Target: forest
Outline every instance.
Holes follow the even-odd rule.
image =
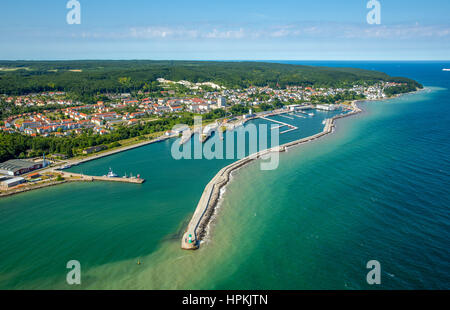
[[[409,79],[400,77],[393,77],[381,72],[350,68],[340,68],[318,67],[273,63],[251,62],[211,62],[189,61],[137,61],[0,61],[0,94],[13,95],[22,95],[47,91],[63,91],[73,94],[79,99],[87,101],[94,95],[99,95],[107,93],[117,93],[158,90],[160,86],[156,81],[157,77],[175,81],[186,80],[193,82],[212,82],[230,88],[244,88],[255,86],[285,87],[289,85],[324,87],[339,87],[346,88],[355,84],[370,85],[380,81],[386,81],[406,83],[412,87],[420,87],[419,83]]]

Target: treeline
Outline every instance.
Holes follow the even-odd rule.
[[[192,82],[213,82],[229,88],[244,88],[255,86],[285,87],[289,85],[298,85],[320,87],[349,87],[355,84],[371,85],[380,81],[388,81],[401,80],[413,86],[421,85],[414,81],[404,78],[393,78],[386,74],[381,72],[350,68],[339,68],[317,67],[272,63],[250,62],[212,62],[178,61],[50,61],[44,62],[40,61],[32,62],[9,61],[0,63],[0,67],[14,69],[14,71],[0,70],[0,94],[17,95],[47,91],[64,91],[73,95],[87,103],[95,96],[107,93],[135,92],[139,90],[154,92],[162,90],[156,81],[157,77],[176,81],[183,80],[188,80]],[[69,70],[78,70],[74,72]]]
[[[311,103],[314,104],[332,104],[339,103],[343,101],[361,100],[366,98],[363,94],[358,94],[355,92],[351,91],[346,91],[346,92],[335,94],[337,95],[321,96],[312,96],[311,99]]]
[[[388,96],[391,96],[399,94],[406,93],[414,91],[418,88],[423,88],[423,86],[421,85],[416,85],[412,83],[409,84],[391,87],[384,89],[384,93]]]

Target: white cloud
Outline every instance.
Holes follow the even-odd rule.
[[[68,33],[63,30],[41,31],[32,37],[57,37],[69,36],[73,38],[90,39],[122,40],[126,39],[147,40],[261,40],[272,40],[331,39],[353,40],[358,39],[405,40],[431,39],[445,41],[450,40],[450,25],[422,25],[418,23],[407,24],[389,25],[350,24],[340,23],[300,23],[298,24],[272,25],[260,24],[228,25],[193,24],[171,26],[165,25],[154,25],[143,27],[132,27],[113,30],[107,29],[89,29],[83,28],[82,30],[72,29]]]

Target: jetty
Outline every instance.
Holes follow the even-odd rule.
[[[285,127],[286,126],[290,128],[286,130],[279,133],[282,134],[299,129],[299,128],[293,125],[279,121],[272,119],[268,118],[267,115],[262,115],[264,116],[259,116],[258,118],[272,122],[279,124],[279,126],[278,127],[270,128],[273,130],[277,128]],[[280,113],[279,116],[282,116]],[[290,118],[289,116],[288,118]]]
[[[306,116],[295,114],[297,113],[291,113],[293,114],[289,114],[298,118],[306,118]]]
[[[60,174],[63,178],[67,178],[71,180],[72,181],[84,181],[89,182],[98,181],[117,182],[128,183],[141,184],[145,182],[145,179],[138,177],[119,177],[97,176],[93,176],[75,173],[69,172],[57,171],[54,172]]]
[[[287,125],[278,125],[280,126],[271,127],[271,130],[274,130],[279,129],[286,126]]]
[[[222,169],[219,172],[207,185],[204,190],[193,216],[183,237],[181,248],[187,250],[193,250],[198,249],[200,240],[204,237],[206,231],[206,227],[214,211],[214,208],[218,201],[220,196],[220,190],[229,182],[231,174],[233,171],[251,162],[275,151],[279,152],[284,150],[284,148],[278,146],[273,148],[261,151],[237,161]]]
[[[293,120],[295,118],[282,114],[278,115],[281,117],[282,117]]]
[[[237,161],[222,169],[216,175],[207,185],[204,190],[196,209],[181,240],[181,248],[187,250],[195,250],[199,248],[201,241],[206,234],[208,225],[213,214],[220,197],[220,191],[229,181],[232,172],[244,166],[253,161],[263,157],[273,152],[286,152],[289,148],[310,142],[328,134],[333,132],[335,125],[335,120],[353,115],[362,112],[354,101],[351,105],[350,112],[337,115],[332,118],[326,120],[323,131],[315,135],[284,144],[284,145],[265,150],[259,152]],[[258,117],[264,119],[271,120],[264,117]],[[296,127],[291,125],[285,124],[291,127]]]
[[[123,177],[93,176],[69,172],[65,172],[56,170],[51,170],[52,175],[58,175],[63,178],[60,180],[54,178],[47,181],[38,182],[34,183],[25,183],[18,186],[9,190],[0,192],[0,197],[10,196],[40,189],[53,186],[69,183],[78,182],[92,182],[97,181],[112,182],[116,182],[138,184],[143,184],[145,181],[145,179],[138,177]]]

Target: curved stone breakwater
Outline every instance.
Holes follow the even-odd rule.
[[[356,101],[351,103],[351,112],[335,116],[327,120],[323,131],[317,134],[265,150],[259,152],[237,161],[222,169],[219,172],[207,185],[202,195],[192,218],[182,239],[181,245],[182,249],[189,250],[194,250],[198,249],[200,242],[206,234],[208,225],[219,201],[220,195],[220,190],[229,182],[231,173],[253,161],[273,152],[285,152],[288,148],[312,141],[333,132],[335,125],[335,120],[357,114],[363,111],[357,106]]]

